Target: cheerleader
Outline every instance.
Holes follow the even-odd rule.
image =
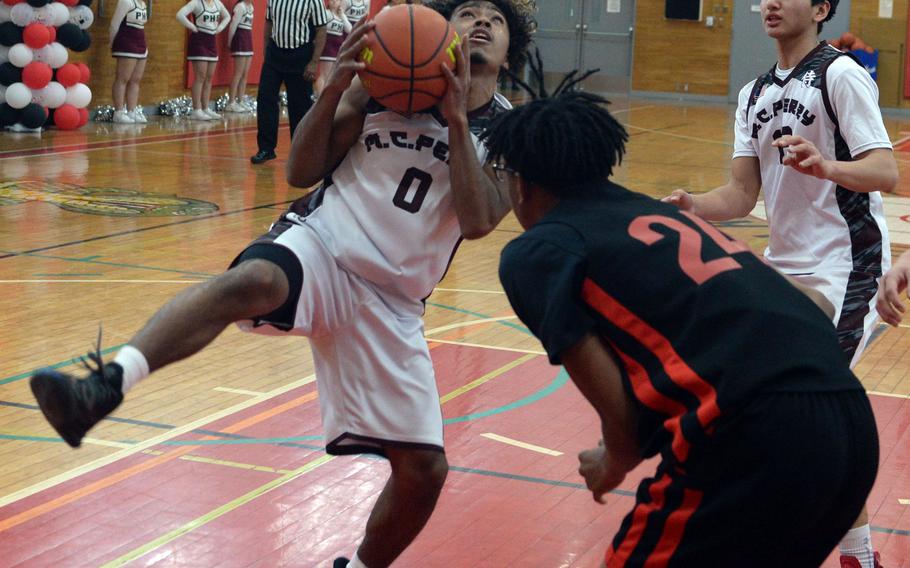
[[[345,10],[345,14],[349,22],[352,26],[356,26],[360,19],[368,17],[370,10],[370,0],[347,0],[347,6]]]
[[[240,0],[235,4],[229,32],[229,43],[234,65],[230,88],[230,102],[226,109],[230,112],[250,112],[254,110],[241,101],[246,91],[247,78],[253,53],[253,42],[252,37],[253,15],[254,8],[252,0]]]
[[[326,38],[323,50],[319,60],[318,75],[315,85],[315,93],[314,97],[321,93],[322,88],[340,49],[342,43],[352,29],[352,25],[345,12],[347,5],[347,0],[328,0],[328,6],[331,19],[326,26]]]
[[[192,97],[194,109],[189,118],[195,120],[212,120],[222,118],[219,114],[208,108],[211,92],[212,80],[218,59],[215,36],[226,28],[230,21],[230,13],[219,0],[190,0],[176,15],[178,21],[191,31],[187,49],[187,60],[193,62],[194,80],[192,87]],[[192,13],[194,17],[192,22],[187,17]]]
[[[117,61],[115,75],[112,88],[112,96],[115,109],[113,121],[120,124],[146,123],[147,119],[138,103],[140,81],[144,72],[148,53],[144,30],[148,15],[146,0],[118,0],[111,22],[109,44],[112,55]]]

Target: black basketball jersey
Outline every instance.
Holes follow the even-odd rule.
[[[590,332],[600,334],[612,348],[623,373],[624,386],[640,410],[639,435],[645,458],[668,449],[679,462],[685,462],[691,447],[706,438],[720,419],[736,412],[757,395],[764,392],[853,390],[863,388],[844,362],[833,325],[814,303],[743,245],[696,216],[611,183],[583,188],[588,197],[564,199],[537,224],[506,246],[501,257],[500,278],[517,315],[542,342],[553,364],[559,364],[560,353]]]

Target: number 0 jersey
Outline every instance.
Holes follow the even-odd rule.
[[[316,195],[307,196],[292,205],[292,211],[305,216],[306,222],[315,228],[329,250],[344,268],[386,289],[416,300],[427,297],[444,274],[461,238],[461,232],[452,197],[449,168],[448,126],[436,111],[417,114],[409,118],[380,107],[371,101],[360,137]],[[469,115],[471,133],[479,161],[485,159],[485,149],[476,137],[491,117],[511,107],[505,98],[497,93],[488,104]]]
[[[784,135],[798,135],[812,142],[826,159],[849,161],[869,149],[892,148],[880,114],[877,86],[864,68],[844,53],[822,42],[789,72],[773,69],[745,86],[740,92],[736,118],[736,132],[733,157],[756,157],[760,160],[762,186],[770,229],[769,243],[765,253],[767,260],[787,274],[844,269],[881,275],[890,265],[890,248],[880,192],[858,193],[783,165],[783,150],[772,146],[772,142]]]

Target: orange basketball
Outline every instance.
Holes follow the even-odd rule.
[[[458,35],[448,22],[438,13],[431,9],[420,5],[407,4],[384,8],[374,17],[375,27],[367,36],[367,42],[358,59],[367,64],[358,74],[369,95],[385,107],[407,115],[427,109],[438,103],[446,92],[447,83],[439,65],[443,63],[453,70],[455,63],[455,50],[460,42]]]

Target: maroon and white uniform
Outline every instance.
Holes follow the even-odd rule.
[[[236,27],[230,45],[231,56],[253,56],[253,50],[252,28],[253,24],[254,7],[252,3],[248,4],[241,0],[234,6],[233,23],[236,19]]]
[[[332,19],[326,25],[326,38],[322,54],[321,53],[320,60],[325,61],[334,61],[337,57],[343,42],[352,29],[352,25],[347,16],[343,11],[340,16],[330,12],[328,13]]]
[[[111,48],[113,57],[125,57],[143,59],[148,56],[148,52],[144,29],[148,16],[147,3],[135,0],[119,0],[111,21],[111,34],[113,38]]]

